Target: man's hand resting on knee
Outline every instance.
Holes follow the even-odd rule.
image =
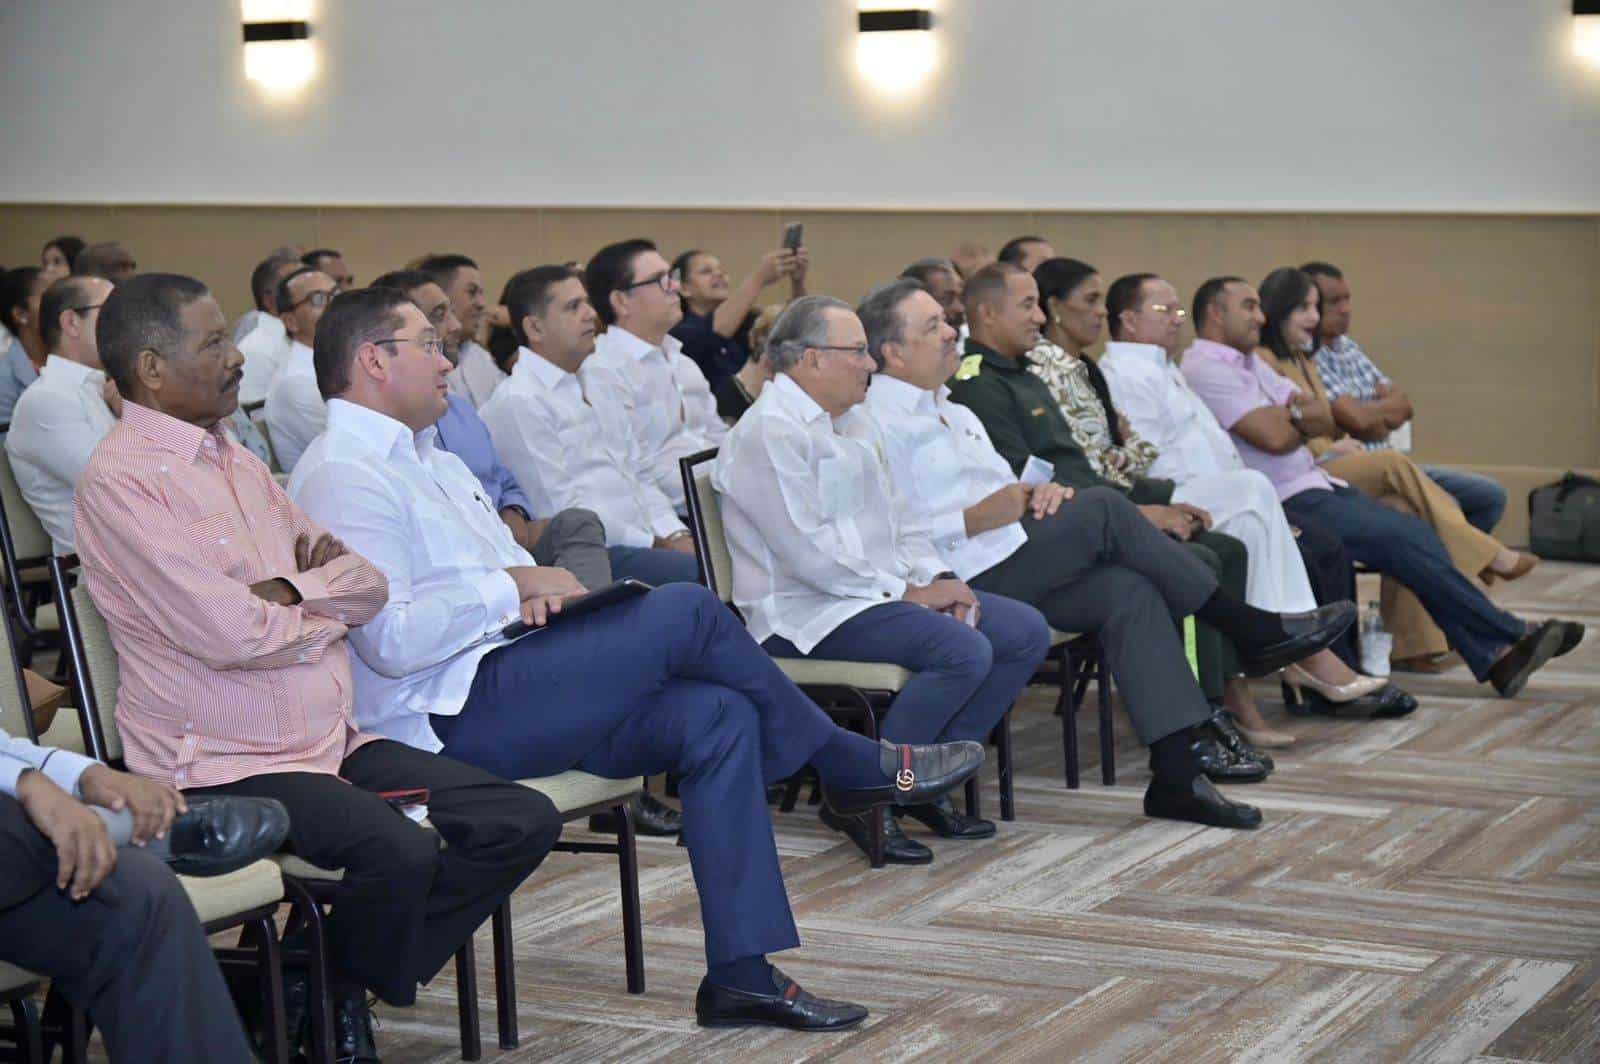
[[[904,601],[911,602],[926,606],[939,612],[948,613],[963,621],[967,621],[969,613],[977,609],[978,601],[974,592],[963,582],[957,579],[941,579],[922,587],[908,586],[903,597]]]
[[[569,571],[558,567],[534,566],[518,566],[505,569],[516,583],[521,603],[522,618],[524,622],[537,627],[545,625],[551,614],[560,613],[562,600],[586,593],[588,589]]]
[[[67,891],[72,900],[83,900],[114,870],[117,859],[116,848],[101,817],[42,773],[29,768],[17,781],[16,796],[33,825],[54,845],[58,858],[57,888]]]

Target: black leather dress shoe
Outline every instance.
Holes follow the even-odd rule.
[[[1364,718],[1387,719],[1402,717],[1418,709],[1416,698],[1391,682],[1377,691],[1347,702],[1333,702],[1314,690],[1307,688],[1299,689],[1297,697],[1285,687],[1285,706],[1293,714],[1300,716],[1324,716],[1338,718]]]
[[[235,871],[277,851],[282,845],[290,826],[289,814],[281,803],[272,799],[226,796],[197,797],[187,798],[189,811],[176,817],[169,828],[167,862],[176,874],[199,877],[216,876]]]
[[[1562,631],[1562,640],[1554,655],[1556,657],[1561,657],[1575,649],[1580,645],[1584,638],[1586,630],[1585,625],[1579,622],[1567,621],[1558,621]]]
[[[370,1007],[364,989],[355,986],[337,988],[334,997],[334,1051],[337,1064],[381,1064],[376,1048]]]
[[[1519,694],[1533,674],[1555,656],[1564,639],[1563,622],[1551,620],[1543,623],[1519,640],[1497,661],[1490,667],[1487,678],[1501,697],[1511,698]]]
[[[1231,801],[1222,795],[1204,775],[1199,775],[1186,785],[1172,785],[1159,780],[1152,780],[1143,799],[1146,816],[1192,822],[1219,827],[1241,829],[1254,829],[1262,823],[1262,814],[1256,807]]]
[[[1356,620],[1359,611],[1353,602],[1343,601],[1322,606],[1310,612],[1278,615],[1287,637],[1267,646],[1252,648],[1240,647],[1241,667],[1247,676],[1256,677],[1268,675],[1328,647]]]
[[[887,864],[929,865],[933,860],[933,852],[923,844],[906,836],[886,805],[857,814],[839,816],[823,805],[819,811],[819,819],[827,826],[845,834],[870,858],[871,854],[871,818],[877,817],[883,826],[884,859]]]
[[[701,1027],[769,1026],[801,1031],[838,1031],[855,1027],[867,1017],[869,1011],[860,1005],[814,997],[774,966],[774,993],[758,994],[714,985],[704,978],[696,995],[696,1020]]]
[[[1260,763],[1268,773],[1275,771],[1275,763],[1270,755],[1258,749],[1240,733],[1231,715],[1224,710],[1216,710],[1208,722],[1200,726],[1200,735],[1218,740],[1236,759],[1243,761],[1253,760]]]
[[[637,796],[630,802],[629,806],[636,833],[640,835],[656,837],[668,837],[680,834],[682,827],[682,813],[646,792]],[[619,828],[617,815],[610,810],[590,816],[589,829],[597,833],[616,834]]]
[[[942,838],[975,839],[993,837],[998,830],[992,821],[976,817],[968,817],[956,809],[947,793],[934,802],[918,806],[899,807],[894,810],[895,816],[908,816],[927,826]]]
[[[984,747],[977,742],[963,741],[924,745],[896,745],[881,741],[880,765],[884,778],[883,785],[863,788],[823,787],[824,802],[838,814],[847,815],[880,805],[892,804],[905,806],[925,804],[965,782],[981,768],[985,757]]]
[[[1190,751],[1196,765],[1205,776],[1216,782],[1225,783],[1253,783],[1265,781],[1270,772],[1263,763],[1253,758],[1240,758],[1227,749],[1218,739],[1206,737],[1198,739],[1191,744]]]

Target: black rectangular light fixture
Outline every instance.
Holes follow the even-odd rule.
[[[932,11],[925,9],[896,9],[892,10],[862,11],[858,12],[858,28],[861,33],[930,30],[932,25]]]
[[[309,38],[309,22],[302,20],[243,23],[243,39],[245,43],[294,40],[301,40]]]
[[[1600,15],[1600,0],[1573,0],[1573,16]]]

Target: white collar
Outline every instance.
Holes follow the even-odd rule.
[[[1120,341],[1107,341],[1104,357],[1121,356],[1145,362],[1160,368],[1165,368],[1170,361],[1166,350],[1158,345]]]
[[[664,337],[661,345],[651,344],[619,325],[612,324],[603,335],[608,338],[607,343],[608,347],[615,348],[619,355],[627,356],[640,361],[653,354],[659,354],[670,361],[670,357],[681,346],[681,342],[669,334]]]
[[[821,419],[828,419],[828,413],[787,373],[779,373],[763,392],[773,390],[775,399],[786,407],[804,423],[811,423]]]
[[[873,375],[867,394],[867,401],[870,405],[904,413],[937,414],[937,401],[947,390],[943,385],[935,392],[888,375],[879,371]]]
[[[253,331],[262,330],[270,336],[281,341],[288,339],[286,327],[280,318],[275,315],[262,310]]]
[[[92,378],[104,379],[104,373],[57,354],[50,353],[40,374],[41,378],[61,378],[63,383],[75,388]]]
[[[339,398],[327,401],[328,433],[340,433],[353,439],[366,450],[384,457],[404,456],[423,464],[433,449],[437,431],[433,425],[415,434],[403,423],[374,409]]]
[[[555,390],[569,379],[575,380],[576,376],[525,346],[518,348],[518,356],[512,371],[513,378],[533,378],[549,390]]]

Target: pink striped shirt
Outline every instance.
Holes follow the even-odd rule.
[[[346,627],[365,624],[387,601],[387,581],[380,571],[354,552],[308,572],[296,572],[294,541],[304,532],[314,540],[324,531],[293,504],[261,461],[219,425],[208,430],[125,400],[122,418],[95,450],[77,487],[75,510],[77,546],[90,594],[107,621],[121,666],[116,718],[129,769],[181,788],[213,786],[264,773],[298,771],[336,774],[346,754],[371,738],[357,733]],[[249,585],[272,578],[288,580],[304,599],[298,606],[278,606],[253,595]]]

